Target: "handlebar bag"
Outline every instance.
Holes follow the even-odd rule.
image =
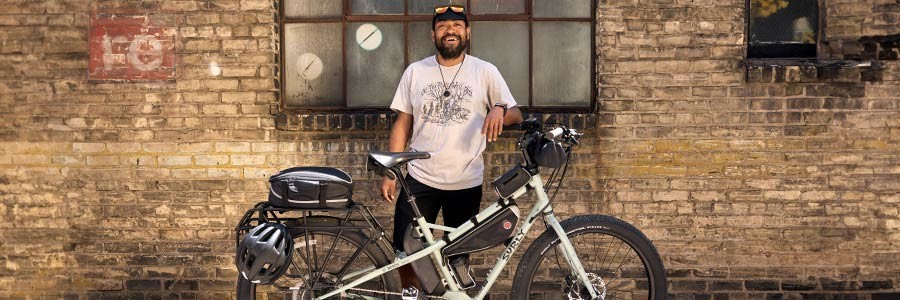
[[[268,199],[269,204],[275,207],[292,208],[305,208],[309,209],[322,208],[345,208],[352,202],[352,179],[348,174],[338,169],[325,167],[295,167],[283,170],[269,178],[270,188]]]

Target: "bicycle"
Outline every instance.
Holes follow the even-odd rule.
[[[571,152],[581,134],[562,125],[544,133],[541,123],[531,119],[522,123],[523,135],[516,144],[524,160],[492,183],[499,200],[456,229],[426,222],[415,205],[415,194],[408,197],[415,214],[415,223],[407,231],[410,240],[419,242],[417,251],[395,253],[386,238],[383,229],[367,207],[359,204],[339,209],[287,209],[271,207],[261,203],[246,213],[236,231],[237,237],[252,226],[252,221],[263,222],[273,219],[286,225],[294,238],[295,255],[287,272],[263,291],[243,278],[238,279],[238,299],[256,299],[260,294],[281,299],[399,299],[402,288],[396,268],[412,263],[421,282],[423,266],[432,268],[438,284],[428,297],[450,299],[484,299],[537,220],[542,220],[547,229],[532,242],[520,260],[513,281],[511,299],[665,299],[667,286],[664,268],[656,249],[647,237],[632,225],[611,216],[599,215],[581,215],[559,222],[551,205],[565,177]],[[481,250],[495,245],[459,245],[480,231],[489,235],[495,231],[485,231],[486,225],[512,232],[509,236],[488,237],[506,246],[487,275],[480,291],[472,298],[465,290],[473,285],[464,281],[466,269],[448,260],[448,249],[454,248],[453,253]],[[368,168],[397,179],[402,189],[408,190],[400,168],[411,160],[429,158],[428,153],[414,152],[393,153],[373,151],[368,156]],[[517,200],[528,191],[534,192],[536,200],[530,212],[518,223]],[[539,166],[553,169],[545,187],[539,171]],[[431,230],[444,231],[443,238],[437,240]],[[278,216],[293,211],[303,212],[301,216]],[[548,195],[555,182],[556,191]]]

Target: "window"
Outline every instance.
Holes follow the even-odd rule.
[[[747,54],[748,58],[815,58],[817,54],[817,47],[819,38],[819,9],[818,0],[749,0],[749,29]]]
[[[594,36],[593,31],[594,5],[591,0],[566,0],[554,1],[532,0],[282,0],[279,19],[281,26],[281,84],[283,107],[288,110],[331,110],[385,108],[389,105],[406,65],[435,54],[434,46],[430,36],[432,12],[435,5],[457,4],[465,5],[472,29],[469,53],[492,63],[497,66],[520,105],[532,107],[535,111],[583,111],[591,108],[594,92]]]

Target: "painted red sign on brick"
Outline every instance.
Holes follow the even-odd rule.
[[[100,12],[91,15],[90,41],[89,80],[170,80],[175,78],[175,28],[152,24],[150,15],[145,14]]]

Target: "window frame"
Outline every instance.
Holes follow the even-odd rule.
[[[278,71],[278,95],[280,112],[289,113],[316,113],[371,112],[382,113],[391,111],[388,106],[370,106],[352,107],[348,105],[347,76],[347,47],[348,23],[359,22],[399,22],[403,24],[403,34],[405,41],[403,49],[404,57],[404,69],[409,65],[409,44],[411,40],[409,34],[409,22],[432,21],[432,15],[409,15],[409,0],[403,0],[404,15],[351,15],[350,0],[342,0],[342,17],[328,17],[292,19],[285,16],[285,2],[291,0],[279,0],[277,8],[276,17],[279,47],[276,60]],[[524,0],[524,14],[487,14],[479,15],[466,12],[469,22],[486,21],[528,21],[529,50],[528,61],[529,76],[528,91],[529,98],[526,109],[530,112],[539,113],[596,113],[598,92],[597,71],[597,47],[596,43],[597,7],[596,1],[590,1],[590,18],[534,18],[532,11],[532,3],[539,0]],[[533,57],[533,23],[538,22],[555,22],[553,21],[589,22],[590,30],[590,82],[589,106],[533,106]],[[341,23],[341,35],[342,79],[341,86],[343,106],[287,107],[285,89],[286,84],[284,68],[285,56],[285,25],[297,23]],[[472,0],[465,0],[467,10],[470,10]],[[472,47],[471,42],[465,53],[470,55]]]
[[[813,60],[817,60],[825,58],[824,54],[825,50],[823,43],[825,41],[826,25],[826,15],[825,0],[816,0],[818,14],[817,19],[817,30],[815,46],[815,56],[809,57],[781,58],[751,57],[749,56],[751,28],[751,20],[752,16],[751,7],[751,0],[745,0],[744,21],[744,42],[743,57],[748,60],[765,61],[790,61]]]

